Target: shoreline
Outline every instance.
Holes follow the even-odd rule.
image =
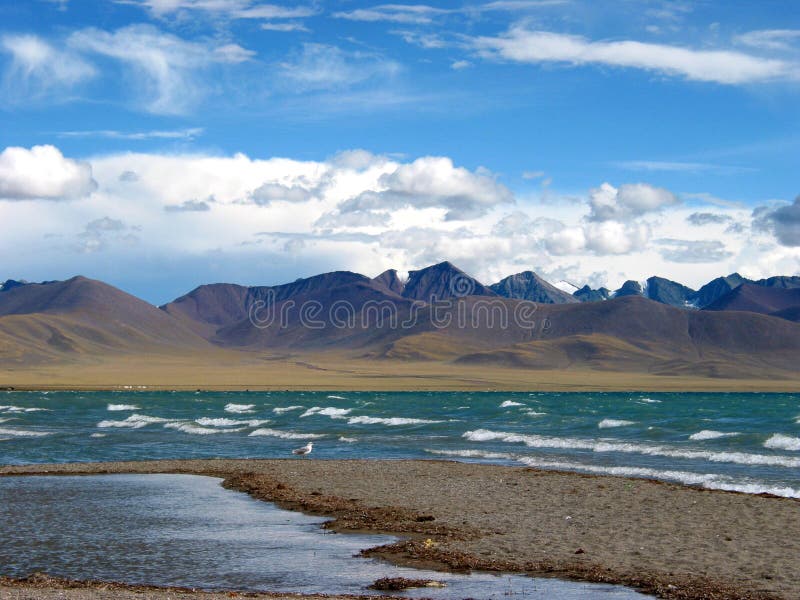
[[[333,518],[325,527],[342,532],[386,533],[402,538],[399,543],[367,549],[363,554],[407,566],[444,570],[474,570],[519,573],[580,581],[626,585],[659,597],[686,600],[723,598],[748,600],[797,597],[800,593],[800,577],[795,572],[800,553],[800,502],[791,499],[703,489],[650,480],[447,461],[397,461],[286,459],[214,459],[107,463],[44,464],[0,467],[0,476],[135,473],[180,473],[222,477],[224,486],[287,509]]]

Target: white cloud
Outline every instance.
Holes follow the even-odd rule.
[[[800,247],[800,195],[790,204],[785,204],[775,207],[759,207],[754,212],[754,224],[758,229],[772,232],[779,242],[785,246]]]
[[[294,22],[277,23],[271,22],[261,23],[261,29],[268,31],[285,32],[311,32],[302,22]]]
[[[72,137],[83,138],[102,138],[124,140],[137,141],[157,139],[193,140],[203,134],[204,128],[184,128],[186,129],[162,130],[136,131],[102,130],[64,131],[57,134],[60,137],[70,138]]]
[[[591,190],[589,203],[591,209],[589,220],[598,222],[614,220],[619,221],[626,221],[649,213],[656,212],[666,207],[679,204],[679,199],[670,191],[643,183],[629,184],[624,184],[617,188],[608,183],[604,183],[599,187]]]
[[[396,62],[377,55],[359,52],[347,52],[335,46],[315,43],[305,43],[301,51],[280,64],[281,72],[290,85],[299,91],[327,90],[351,86],[376,78],[390,78],[400,71],[400,65]]]
[[[87,163],[65,158],[59,150],[52,145],[33,146],[30,150],[19,147],[6,147],[0,155],[0,200],[30,200],[34,199],[57,200],[66,200],[80,198],[91,194],[96,188],[96,183],[93,178],[91,166]]]
[[[793,49],[795,44],[800,43],[800,30],[795,29],[791,30],[787,29],[774,29],[772,30],[760,30],[750,31],[739,35],[734,38],[736,42],[752,47],[762,49],[777,51],[788,51]]]
[[[495,206],[514,201],[513,195],[489,173],[481,170],[474,172],[453,165],[452,160],[446,157],[422,157],[409,164],[399,165],[393,172],[383,174],[378,181],[378,189],[365,191],[341,204],[339,208],[341,213],[389,210],[405,207],[445,209],[445,220],[472,219],[482,215]]]
[[[646,70],[691,80],[733,85],[777,80],[796,79],[800,76],[800,67],[795,63],[777,59],[765,58],[729,50],[702,50],[662,44],[647,43],[629,40],[617,41],[593,41],[581,36],[527,29],[523,27],[513,27],[504,35],[496,37],[485,36],[472,39],[473,48],[485,57],[525,63],[561,63],[575,65],[597,64]]]
[[[11,59],[5,73],[4,95],[14,97],[18,96],[28,102],[31,96],[68,88],[94,77],[96,73],[94,67],[73,53],[57,50],[36,35],[5,35],[0,40],[0,50],[11,55]]]
[[[196,73],[215,64],[236,64],[247,60],[255,54],[235,44],[218,45],[187,41],[147,25],[133,25],[110,32],[92,28],[80,30],[70,35],[68,45],[73,49],[105,56],[120,62],[132,71],[137,80],[135,88],[141,90],[148,111],[160,114],[181,114],[202,98],[207,91]]]
[[[149,10],[154,16],[161,17],[175,13],[187,11],[203,12],[232,19],[276,19],[305,17],[317,14],[318,10],[310,6],[285,6],[273,4],[253,2],[252,0],[115,0],[119,3],[139,5]]]
[[[750,232],[750,210],[739,207],[719,208],[698,201],[689,206],[669,203],[652,213],[653,203],[622,203],[644,213],[624,219],[592,220],[592,191],[587,191],[579,201],[553,201],[534,196],[516,196],[491,173],[456,166],[448,157],[396,158],[352,150],[319,162],[281,158],[258,159],[239,154],[224,156],[130,153],[98,157],[88,160],[99,188],[87,198],[66,183],[33,192],[29,186],[44,185],[42,164],[26,171],[36,176],[9,178],[25,197],[76,197],[72,202],[1,202],[0,215],[4,222],[17,224],[0,235],[0,254],[11,258],[6,268],[22,277],[52,279],[80,272],[123,285],[145,271],[132,268],[134,261],[147,260],[147,276],[171,281],[176,294],[203,282],[277,283],[328,270],[347,269],[372,275],[391,267],[406,271],[447,258],[487,283],[526,269],[569,279],[577,284],[604,282],[613,289],[627,279],[642,279],[657,273],[696,287],[716,275],[737,270],[760,276],[800,270],[800,247],[779,246],[770,231]],[[686,222],[695,213],[727,216],[725,220],[698,218],[703,230]],[[5,152],[1,161],[3,186],[9,187]],[[735,234],[725,230],[733,223],[745,224],[747,230]],[[105,260],[97,261],[96,252],[104,252]],[[626,186],[618,186],[615,201]],[[14,250],[25,247],[24,256]]]
[[[436,17],[448,15],[477,15],[488,12],[517,12],[558,5],[566,4],[569,0],[498,0],[486,3],[468,5],[454,8],[444,8],[421,4],[387,4],[333,13],[335,18],[357,21],[376,22],[389,22],[409,24],[431,24]]]

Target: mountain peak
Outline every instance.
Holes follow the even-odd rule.
[[[448,261],[443,262],[418,270],[409,272],[409,278],[404,287],[402,294],[405,298],[430,302],[434,299],[442,300],[473,295],[484,296],[496,296],[495,292],[479,282]]]
[[[507,277],[489,287],[490,289],[499,295],[504,297],[527,300],[533,302],[551,304],[577,303],[579,300],[570,294],[559,289],[548,282],[532,271],[528,270]]]

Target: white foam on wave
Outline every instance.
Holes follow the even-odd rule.
[[[30,430],[18,429],[0,428],[0,435],[5,435],[13,437],[41,437],[46,436],[51,434],[51,432],[34,431]]]
[[[0,411],[8,413],[25,413],[36,412],[49,411],[50,409],[35,407],[23,407],[12,405],[4,405],[0,407]]]
[[[614,428],[628,426],[633,425],[636,423],[633,421],[618,419],[604,419],[598,423],[598,428],[604,429],[605,428]]]
[[[318,439],[326,436],[323,434],[301,433],[290,431],[277,430],[268,428],[262,428],[252,431],[248,436],[264,436],[275,437],[285,439]]]
[[[688,471],[666,470],[628,466],[604,466],[566,461],[557,461],[507,453],[485,452],[473,450],[425,450],[430,453],[447,456],[493,460],[507,460],[519,462],[527,466],[550,470],[575,471],[604,475],[652,479],[677,482],[686,485],[697,485],[705,488],[754,494],[769,494],[791,498],[800,498],[800,489],[795,489],[788,486],[777,486],[762,482],[747,479],[741,480],[726,476],[712,473],[696,473]]]
[[[151,424],[172,422],[176,421],[168,419],[139,414],[133,414],[123,420],[103,420],[97,424],[97,428],[129,428],[138,429]]]
[[[348,424],[381,424],[389,426],[398,426],[416,424],[427,424],[440,423],[445,422],[440,420],[432,420],[413,418],[391,417],[386,418],[382,417],[356,416],[348,419]]]
[[[0,418],[0,423],[8,422],[9,421],[14,420],[14,418]]]
[[[507,400],[499,404],[500,408],[507,408],[511,407],[524,406],[524,404],[522,403],[517,402],[509,400]]]
[[[358,441],[357,438],[344,436],[340,436],[338,439],[343,442],[350,443],[355,443]]]
[[[303,409],[305,407],[301,405],[292,405],[294,406],[282,407],[276,407],[271,410],[277,414],[283,414],[287,412]]]
[[[764,443],[764,448],[794,451],[800,451],[800,438],[781,434],[774,434],[766,441]]]
[[[342,400],[346,400],[346,398],[341,396],[335,395],[329,395],[328,394],[327,399]]]
[[[223,427],[242,426],[253,427],[257,427],[270,422],[270,419],[254,420],[240,420],[225,418],[215,418],[203,417],[195,420],[196,423],[202,426]]]
[[[226,429],[202,427],[189,422],[169,422],[164,424],[164,427],[178,430],[185,433],[199,435],[207,435],[223,433],[230,433],[242,431],[246,428],[230,429]]]
[[[696,459],[719,462],[754,465],[765,465],[792,468],[800,467],[800,458],[747,453],[681,449],[671,447],[636,443],[530,435],[480,429],[466,432],[461,436],[466,439],[477,442],[500,441],[507,443],[523,443],[529,447],[563,449],[582,449],[600,452],[636,453],[653,456],[660,456],[683,459]]]
[[[128,411],[139,410],[140,408],[139,406],[127,404],[107,404],[107,411]]]
[[[91,439],[92,438],[102,438],[106,437],[107,434],[103,433],[94,433],[90,434]]]
[[[254,412],[255,404],[244,404],[228,403],[224,408],[225,412],[236,413],[242,414],[243,413],[250,413]]]
[[[536,411],[531,409],[532,410],[528,410],[522,411],[529,416],[543,416],[548,414],[549,413]]]
[[[315,406],[310,408],[300,415],[300,418],[308,417],[314,415],[320,415],[327,416],[334,419],[342,419],[352,411],[352,409],[345,409],[333,407],[323,407]]]
[[[640,402],[650,404],[659,403],[663,402],[660,400],[647,397],[644,397],[637,400]]]
[[[740,435],[739,432],[723,432],[712,430],[703,430],[689,436],[689,439],[696,441],[710,440]]]

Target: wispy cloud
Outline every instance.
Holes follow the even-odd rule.
[[[358,52],[348,52],[336,46],[312,43],[302,45],[302,50],[281,63],[280,69],[286,81],[297,91],[324,90],[348,87],[371,79],[391,77],[400,71],[400,64],[377,54]]]
[[[102,138],[124,140],[138,141],[158,139],[169,139],[192,140],[203,134],[204,128],[184,128],[186,129],[164,130],[136,131],[103,130],[63,131],[55,133],[58,137],[72,138]]]
[[[187,11],[202,12],[230,19],[274,19],[297,18],[312,16],[320,12],[314,6],[288,6],[266,3],[261,3],[250,0],[114,0],[120,4],[130,4],[140,6],[147,9],[153,15],[159,17]]]
[[[780,51],[786,51],[794,49],[796,44],[800,44],[800,30],[778,29],[770,30],[757,30],[744,33],[739,35],[733,39],[737,42],[755,48]]]
[[[428,24],[433,22],[436,17],[448,15],[476,15],[487,12],[520,12],[550,6],[567,4],[570,0],[498,0],[491,2],[452,8],[443,8],[435,6],[420,4],[384,4],[371,7],[337,12],[332,15],[336,18],[358,21],[375,22],[388,22],[408,24]]]
[[[630,161],[619,161],[612,164],[619,168],[635,171],[656,172],[693,173],[714,172],[720,174],[735,174],[755,171],[755,169],[748,167],[715,164],[699,162],[665,161],[641,160],[634,160]]]
[[[71,34],[68,40],[68,46],[79,51],[101,55],[116,60],[131,70],[137,80],[136,88],[141,90],[147,111],[160,114],[182,114],[203,97],[207,90],[197,76],[198,72],[215,64],[237,64],[250,59],[255,53],[236,44],[219,45],[185,40],[147,25],[132,25],[112,32],[91,28],[81,30]]]
[[[671,45],[647,43],[629,40],[619,41],[593,41],[581,36],[528,29],[517,25],[501,36],[480,36],[472,39],[472,46],[478,53],[487,58],[534,64],[549,63],[561,63],[571,65],[604,65],[645,70],[692,80],[732,85],[800,78],[800,65],[779,59],[766,58],[728,50],[701,50]]]
[[[282,23],[268,22],[261,24],[261,29],[268,31],[287,32],[310,32],[310,29],[300,22],[291,21]]]
[[[22,99],[29,101],[32,97],[65,89],[92,78],[97,74],[93,66],[74,53],[67,51],[58,50],[37,35],[5,35],[0,38],[0,51],[10,54],[11,59],[4,76],[4,96]]]

